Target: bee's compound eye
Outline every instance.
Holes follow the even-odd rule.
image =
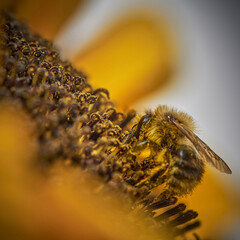
[[[196,159],[196,154],[194,150],[192,150],[194,149],[190,147],[185,145],[183,145],[179,146],[176,150],[175,153],[179,158],[183,160],[187,160]]]

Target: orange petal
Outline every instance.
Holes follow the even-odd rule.
[[[164,21],[148,13],[139,14],[135,13],[130,16],[122,18],[121,22],[115,23],[113,27],[103,36],[83,51],[79,52],[77,56],[73,61],[75,65],[89,75],[89,79],[92,85],[96,87],[104,87],[108,89],[111,95],[111,98],[121,106],[127,106],[141,97],[170,82],[172,75],[175,70],[176,62],[176,45],[173,39],[170,28]]]

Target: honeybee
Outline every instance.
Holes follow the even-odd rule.
[[[204,172],[206,162],[209,163],[220,171],[228,174],[232,174],[231,170],[225,162],[212,150],[194,133],[196,129],[193,119],[186,114],[164,105],[159,105],[154,112],[152,111],[147,111],[132,128],[126,142],[129,142],[135,139],[132,149],[135,153],[140,155],[143,150],[148,147],[150,151],[149,155],[140,162],[141,169],[145,172],[148,172],[134,185],[138,186],[145,185],[151,188],[158,186],[160,184],[165,183],[165,191],[172,195],[182,196],[192,192],[196,185],[200,182]]]

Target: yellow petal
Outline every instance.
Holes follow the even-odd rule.
[[[104,87],[108,89],[113,100],[120,106],[127,106],[144,95],[148,94],[161,86],[162,87],[171,81],[172,76],[175,70],[176,62],[176,46],[169,25],[162,20],[147,13],[142,13],[122,18],[121,22],[115,23],[107,33],[85,49],[78,53],[77,57],[73,60],[74,65],[78,68],[82,69],[89,77],[91,84],[96,87]]]

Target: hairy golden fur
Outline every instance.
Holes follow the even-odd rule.
[[[175,108],[168,107],[167,105],[161,105],[157,107],[154,112],[151,113],[152,115],[153,120],[152,124],[158,124],[158,123],[163,121],[167,121],[167,117],[166,116],[167,114],[171,114],[174,118],[179,120],[184,127],[189,130],[195,132],[196,130],[196,126],[192,117],[187,114],[183,112],[179,111]]]

